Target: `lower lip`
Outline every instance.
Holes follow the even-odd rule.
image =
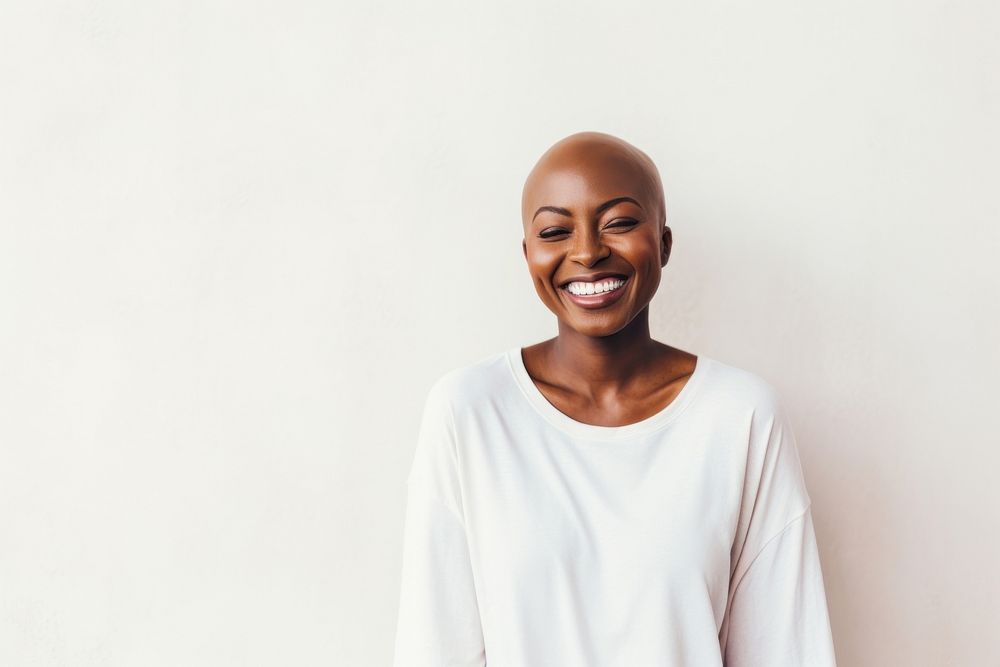
[[[597,309],[607,307],[620,299],[628,282],[628,278],[617,288],[608,292],[604,292],[587,295],[577,295],[570,292],[565,288],[561,288],[569,299],[578,305],[586,309]]]

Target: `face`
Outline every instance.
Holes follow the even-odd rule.
[[[658,197],[659,178],[651,174],[648,166],[620,150],[590,146],[583,150],[570,150],[544,155],[527,179],[522,204],[524,231],[523,250],[535,289],[542,301],[564,324],[587,336],[607,336],[619,332],[647,307],[659,285],[662,267],[667,263],[672,242],[670,229],[662,223],[662,189]]]

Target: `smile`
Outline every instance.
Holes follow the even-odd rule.
[[[566,293],[571,301],[584,308],[590,309],[603,308],[617,301],[624,292],[623,286],[628,282],[628,278],[622,279],[613,278],[591,282],[572,282],[562,288]]]
[[[615,290],[621,287],[624,283],[626,279],[608,279],[594,282],[571,282],[565,288],[574,295],[585,295],[598,294]]]

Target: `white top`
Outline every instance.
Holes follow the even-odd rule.
[[[824,667],[836,665],[811,512],[792,429],[771,385],[754,374],[700,355],[694,372],[675,399],[658,414],[624,426],[595,426],[574,420],[551,405],[530,378],[517,347],[443,374],[428,391],[409,477],[394,667]]]

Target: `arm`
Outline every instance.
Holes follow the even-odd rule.
[[[407,502],[404,526],[401,582],[393,667],[481,667],[486,664],[484,644],[462,509],[453,424],[450,407],[440,382],[433,386],[426,400],[415,453],[407,483]]]
[[[836,664],[822,574],[812,519],[810,499],[806,491],[794,435],[790,423],[771,392],[767,405],[754,417],[743,500],[737,538],[734,542],[728,606],[719,636],[725,667],[747,667],[765,665],[772,667],[832,667]]]

